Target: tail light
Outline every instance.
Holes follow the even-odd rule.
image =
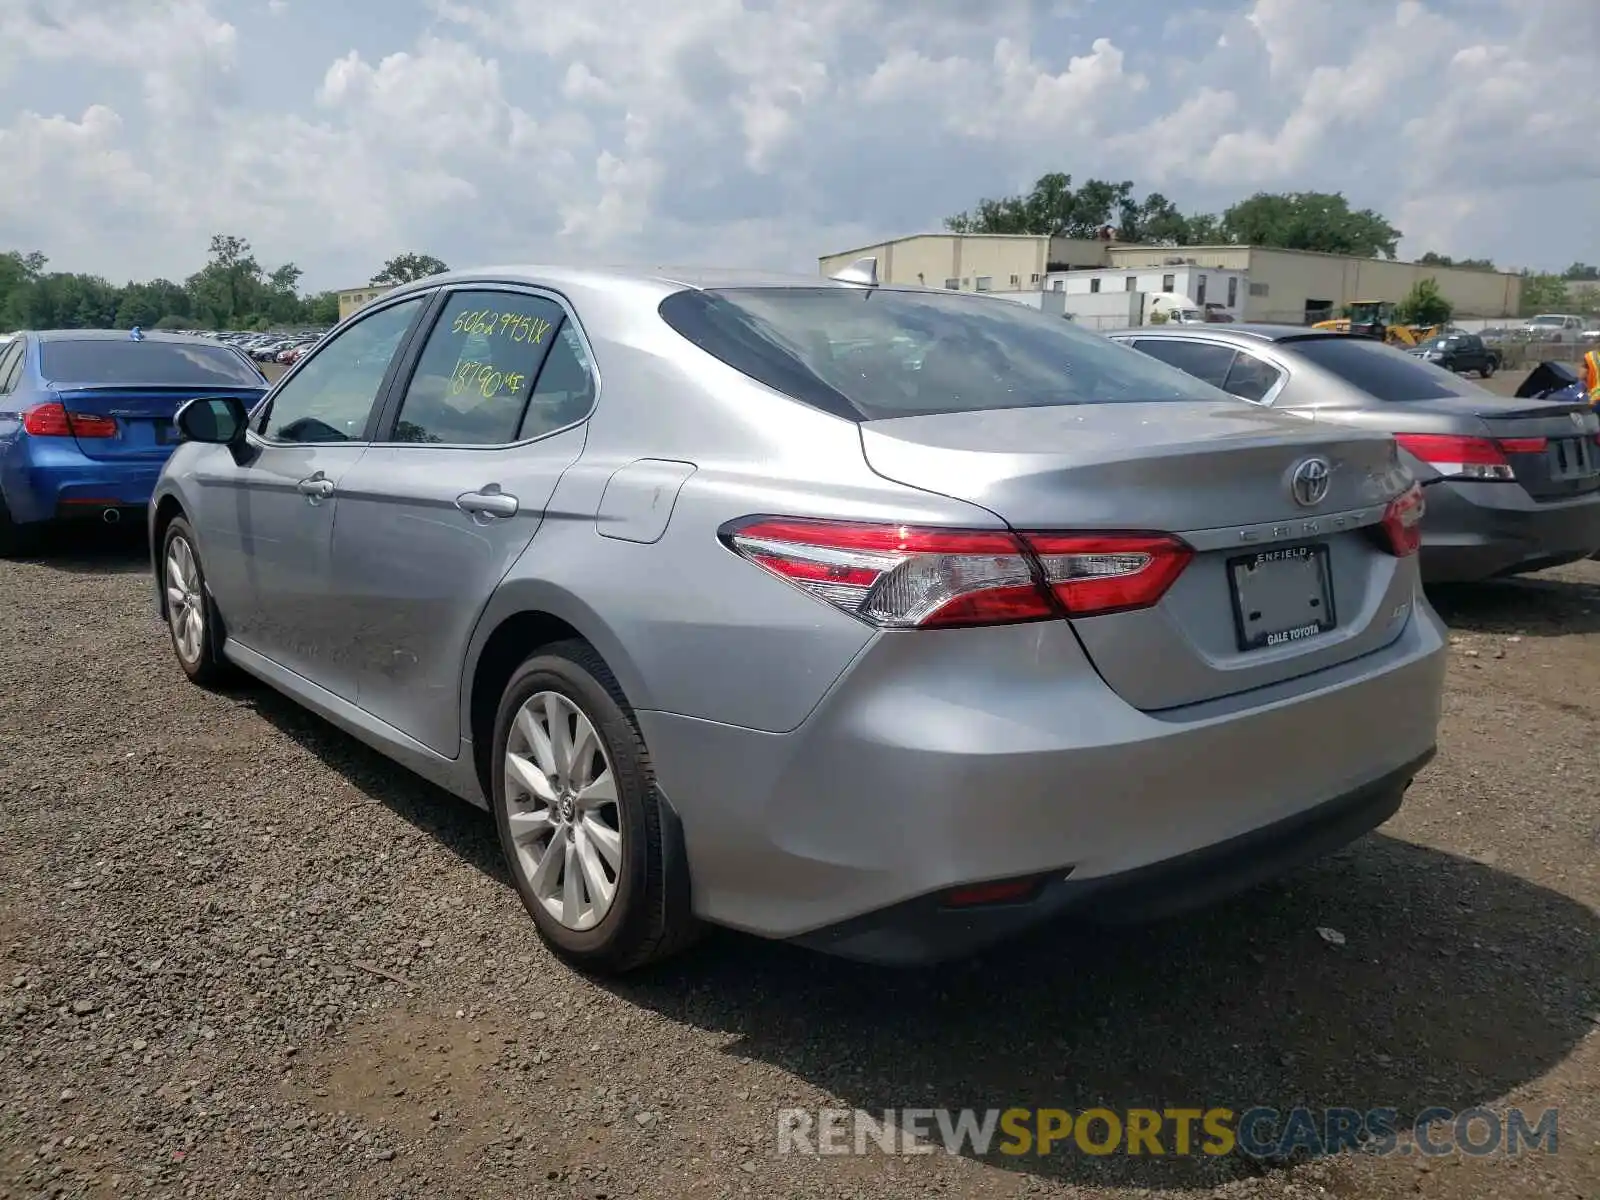
[[[1420,524],[1425,511],[1425,501],[1420,484],[1413,483],[1407,490],[1389,502],[1382,520],[1381,528],[1389,550],[1397,557],[1407,557],[1418,552],[1421,541],[1421,531]]]
[[[27,434],[38,437],[110,438],[117,436],[118,428],[114,418],[70,412],[60,402],[50,402],[30,408],[23,414],[22,427]]]
[[[1176,539],[1147,535],[1056,535],[928,528],[777,517],[738,523],[726,530],[723,539],[737,553],[806,592],[855,617],[882,628],[942,628],[1013,623],[1127,610],[1156,604],[1182,570],[1192,552]]]
[[[1505,454],[1542,454],[1548,450],[1549,442],[1546,437],[1526,437],[1522,438],[1499,438],[1497,443],[1501,451]]]
[[[1176,539],[1164,536],[1068,536],[1030,533],[1024,539],[1039,559],[1050,587],[1069,615],[1101,614],[1147,607],[1157,602],[1178,578],[1192,557],[1191,548]]]
[[[1441,476],[1478,481],[1513,481],[1515,476],[1500,444],[1493,439],[1467,436],[1427,434],[1396,434],[1396,441],[1406,450],[1427,464]]]

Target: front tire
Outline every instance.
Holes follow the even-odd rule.
[[[648,752],[615,679],[599,655],[586,642],[570,640],[544,647],[512,674],[498,709],[493,746],[492,802],[501,844],[516,888],[544,941],[560,956],[581,968],[618,974],[670,956],[693,940],[698,928],[688,908],[686,871],[679,856],[668,854],[663,809],[657,795]]]
[[[1480,376],[1485,379],[1492,377],[1495,373],[1497,365],[1492,361],[1488,361],[1480,370]]]
[[[214,688],[227,682],[232,673],[221,656],[215,611],[209,597],[193,531],[181,516],[170,523],[163,537],[161,560],[168,628],[175,656],[180,666],[190,681],[201,687]]]

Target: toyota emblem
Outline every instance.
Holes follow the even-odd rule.
[[[1330,488],[1331,468],[1327,458],[1313,457],[1302,461],[1294,468],[1290,481],[1290,489],[1295,501],[1302,506],[1308,507],[1317,505],[1325,499]]]

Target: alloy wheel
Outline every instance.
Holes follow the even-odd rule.
[[[177,653],[184,662],[192,666],[199,661],[202,651],[205,628],[205,618],[198,563],[187,540],[180,536],[172,539],[168,546],[166,565],[166,592],[168,616]]]
[[[590,930],[605,918],[615,899],[623,861],[623,838],[615,777],[609,755],[590,718],[571,699],[553,690],[533,694],[516,713],[506,742],[504,792],[515,867],[524,877],[531,892],[553,919],[572,931]]]

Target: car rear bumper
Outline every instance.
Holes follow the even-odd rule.
[[[166,459],[141,459],[123,462],[88,459],[68,440],[41,439],[13,447],[0,478],[6,504],[14,522],[22,524],[101,514],[107,507],[121,511],[142,509],[148,502]]]
[[[803,725],[789,734],[768,734],[660,713],[638,713],[662,788],[682,820],[697,913],[711,921],[877,961],[924,962],[975,949],[1122,883],[1120,908],[1157,889],[1145,871],[1164,863],[1186,878],[1194,853],[1214,854],[1217,868],[1205,885],[1177,888],[1195,899],[1249,884],[1291,862],[1295,847],[1314,854],[1357,836],[1392,813],[1412,774],[1434,750],[1445,664],[1444,627],[1420,595],[1402,634],[1385,649],[1301,679],[1161,714],[1128,707],[1094,672],[1065,622],[984,630],[885,635],[874,642]],[[971,884],[1039,875],[1048,879],[1036,901],[1006,911],[938,913],[941,892]]]
[[[1421,565],[1424,583],[1467,583],[1583,560],[1600,549],[1600,493],[1568,500],[1538,503],[1515,483],[1441,481],[1427,486]]]
[[[1389,774],[1307,810],[1216,844],[1119,874],[1080,880],[1069,874],[1052,877],[1025,902],[962,908],[949,907],[940,895],[925,896],[793,939],[800,945],[840,956],[889,965],[916,965],[972,953],[1057,918],[1072,917],[1109,924],[1154,920],[1192,909],[1276,878],[1338,849],[1378,827],[1396,813],[1414,777],[1434,756],[1430,751]]]

